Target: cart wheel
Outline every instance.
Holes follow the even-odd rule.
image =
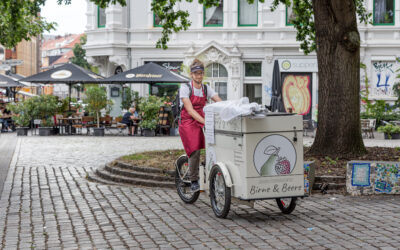
[[[210,197],[211,205],[215,214],[219,218],[225,218],[228,214],[230,209],[231,199],[231,188],[226,186],[224,177],[222,172],[219,166],[215,166],[212,171],[210,175]]]
[[[290,214],[295,208],[296,207],[297,197],[294,197],[290,198],[277,198],[276,201],[278,206],[282,213],[286,214]]]
[[[186,203],[190,204],[195,202],[198,198],[200,193],[199,191],[195,192],[192,192],[190,188],[191,184],[189,177],[187,176],[189,167],[188,164],[188,158],[186,155],[178,158],[176,162],[175,182],[178,194],[182,200]]]

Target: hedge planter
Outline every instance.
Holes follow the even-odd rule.
[[[170,128],[170,136],[178,136],[179,135],[179,131],[178,128]]]
[[[53,135],[53,128],[51,127],[39,127],[39,136],[48,136]]]
[[[155,136],[155,130],[153,129],[143,129],[143,135],[147,137],[150,137]]]
[[[17,135],[18,136],[27,136],[28,134],[29,127],[18,127],[17,129],[16,127]]]
[[[105,132],[104,133],[104,128],[93,128],[93,132],[94,130],[93,135],[96,136],[104,136]]]
[[[398,133],[396,133],[390,134],[391,136],[391,138],[390,137],[389,134],[385,133],[384,134],[384,139],[395,139],[400,139],[400,134]]]

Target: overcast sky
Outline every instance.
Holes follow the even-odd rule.
[[[46,5],[42,8],[41,15],[46,18],[47,22],[56,22],[58,25],[55,30],[44,33],[47,34],[63,35],[66,33],[76,34],[83,33],[85,29],[86,23],[86,16],[85,14],[87,5],[85,0],[72,0],[70,5],[58,5],[56,0],[47,0]]]

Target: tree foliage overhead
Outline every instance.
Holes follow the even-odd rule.
[[[303,51],[307,54],[315,50],[316,50],[315,39],[315,30],[313,12],[312,0],[273,0],[271,7],[272,12],[281,4],[288,6],[292,6],[296,19],[293,21],[294,27],[297,31],[297,35],[296,40],[301,42],[300,46]],[[188,20],[189,14],[187,10],[175,10],[174,7],[178,2],[186,1],[187,2],[193,2],[193,0],[158,0],[152,2],[152,10],[160,19],[163,27],[162,36],[157,42],[157,47],[165,49],[168,48],[167,44],[169,41],[169,36],[174,32],[178,32],[182,30],[187,30],[192,23]],[[360,22],[368,23],[372,14],[367,12],[364,4],[364,0],[354,0],[357,8],[357,12]],[[220,2],[219,0],[198,0],[199,4],[203,4],[207,8],[214,6],[218,6]],[[250,3],[253,3],[258,0],[246,0]],[[266,0],[259,0],[263,4]]]
[[[28,40],[32,37],[39,35],[46,31],[50,31],[55,29],[56,23],[46,21],[40,14],[40,8],[45,5],[46,1],[57,1],[58,4],[70,4],[72,0],[0,0],[0,11],[2,14],[0,18],[0,44],[9,48],[15,47],[23,39]],[[188,29],[191,25],[188,10],[178,10],[174,7],[181,1],[192,2],[194,0],[157,0],[152,2],[152,9],[156,15],[160,18],[163,27],[162,36],[157,43],[157,47],[166,49],[169,41],[169,37],[173,32],[177,32]],[[293,11],[296,15],[296,20],[294,20],[294,26],[297,30],[297,40],[301,42],[301,47],[307,54],[315,49],[315,32],[312,5],[312,0],[273,0],[271,7],[273,11],[281,2],[287,6],[293,5]],[[364,0],[354,0],[357,7],[357,13],[361,22],[367,22],[372,15],[365,10]],[[111,4],[117,4],[126,5],[126,0],[89,0],[103,9]],[[203,4],[206,8],[219,5],[220,0],[198,0],[198,4]],[[248,0],[249,4],[257,0]],[[258,0],[263,3],[266,0]]]
[[[57,24],[53,22],[46,21],[45,18],[40,16],[40,11],[47,1],[45,0],[0,0],[0,44],[8,48],[13,48],[20,42],[23,40],[29,40],[33,37],[40,35],[44,32],[54,30]],[[119,3],[122,5],[126,5],[126,0],[90,0],[101,7],[105,7],[106,5]],[[57,1],[58,4],[70,4],[72,0],[47,0],[48,1]]]

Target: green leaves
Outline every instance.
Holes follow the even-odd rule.
[[[140,123],[141,128],[155,129],[157,125],[158,121],[158,113],[160,109],[161,106],[163,106],[163,102],[161,98],[156,96],[150,96],[146,97],[141,98],[138,106],[140,111],[142,115],[142,119]]]
[[[90,65],[87,61],[85,57],[86,57],[86,51],[82,46],[86,44],[87,39],[86,35],[83,35],[80,39],[80,43],[75,44],[73,49],[74,57],[70,58],[70,61],[75,64],[89,70],[91,69]]]
[[[182,30],[186,30],[190,27],[191,23],[189,20],[189,15],[188,11],[174,10],[174,6],[175,6],[177,2],[181,2],[181,0],[158,0],[152,2],[152,11],[160,18],[163,29],[162,32],[162,36],[157,42],[156,47],[166,49],[168,48],[166,44],[170,41],[170,35],[174,32],[178,32]],[[210,0],[216,2],[220,2],[217,0]],[[185,0],[189,2],[192,2],[192,0]],[[203,0],[199,0],[200,3]]]
[[[8,48],[15,47],[22,39],[28,40],[32,37],[38,36],[45,31],[48,31],[54,29],[56,24],[46,22],[42,16],[41,18],[38,14],[40,11],[40,5],[44,4],[45,0],[2,0],[0,3],[0,44]]]
[[[14,47],[23,40],[29,40],[33,37],[40,35],[44,32],[47,31],[55,30],[57,24],[53,22],[47,22],[44,18],[39,15],[41,8],[46,2],[46,0],[2,0],[0,2],[0,44],[8,48],[12,48]],[[119,3],[124,6],[126,5],[126,0],[90,0],[101,7],[105,7],[110,4],[114,4]],[[58,4],[70,4],[72,0],[47,0],[48,1],[57,1]]]
[[[296,17],[293,21],[294,27],[297,31],[296,40],[300,42],[300,47],[304,52],[306,54],[316,50],[315,37],[314,10],[313,9],[312,0],[273,0],[271,4],[271,8],[273,11],[277,9],[280,4],[284,4],[288,7],[292,6],[294,13]],[[187,11],[175,10],[174,7],[177,3],[183,0],[158,0],[152,2],[152,10],[161,20],[163,29],[161,38],[157,42],[156,46],[159,48],[168,49],[167,43],[170,41],[169,36],[174,32],[178,32],[182,30],[187,30],[191,24],[189,20],[189,15]],[[357,8],[357,13],[360,19],[360,22],[370,22],[372,14],[367,12],[364,4],[364,0],[355,0]],[[214,6],[218,6],[220,2],[219,0],[198,0],[199,4],[203,4],[207,8]],[[248,0],[249,3],[253,3],[258,0]],[[192,4],[193,0],[186,0]],[[264,0],[259,0],[259,2],[264,3]]]
[[[98,87],[90,87],[86,90],[85,95],[86,93],[86,99],[83,101],[88,104],[87,109],[91,112],[96,113],[103,109],[107,107],[107,94],[104,88],[100,87],[96,86]]]

